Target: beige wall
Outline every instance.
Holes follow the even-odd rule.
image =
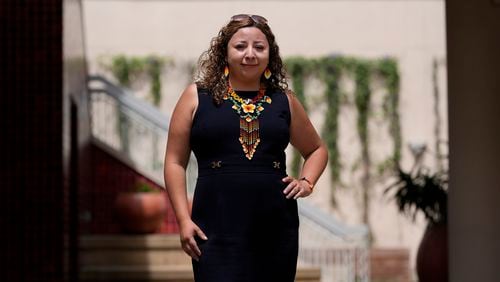
[[[103,54],[122,53],[140,55],[155,53],[174,57],[178,68],[168,68],[164,83],[165,94],[161,107],[166,114],[170,113],[179,94],[190,80],[185,71],[187,64],[194,61],[208,46],[210,40],[233,14],[244,13],[260,14],[266,17],[276,36],[282,55],[322,56],[332,54],[340,54],[372,58],[387,56],[396,57],[400,63],[401,89],[400,109],[403,140],[403,164],[408,168],[413,161],[407,146],[407,142],[424,142],[433,149],[435,139],[434,135],[433,88],[431,77],[432,59],[437,58],[442,62],[439,74],[440,106],[443,130],[442,139],[447,140],[447,131],[445,47],[444,2],[428,0],[418,1],[190,1],[111,1],[83,0],[86,23],[86,48],[91,70],[96,70],[94,62],[96,57]],[[425,224],[421,219],[414,225],[396,212],[394,203],[381,196],[382,187],[376,187],[373,193],[371,215],[377,246],[409,246],[413,256]],[[335,210],[329,206],[330,187],[328,170],[318,184],[317,192],[308,199],[326,210],[330,210],[345,222],[355,224],[360,222],[359,188],[348,172],[342,174],[349,186],[338,193],[339,208]],[[355,162],[359,151],[355,129],[355,113],[347,107],[342,107],[340,120],[340,146],[343,162],[350,164]],[[370,126],[373,141],[374,159],[382,159],[389,153],[390,145],[384,124],[373,119]],[[324,105],[320,104],[310,113],[317,129],[321,129]],[[320,85],[310,82],[307,87],[309,96],[319,93]],[[383,93],[377,91],[374,95],[375,104]],[[432,155],[425,160],[432,166]],[[348,80],[345,88],[350,89]]]

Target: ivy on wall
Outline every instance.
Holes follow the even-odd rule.
[[[305,97],[304,88],[305,74],[311,71],[311,63],[307,60],[303,58],[297,58],[295,59],[289,59],[286,64],[287,64],[288,71],[292,78],[292,86],[294,90],[295,95],[300,102],[303,106],[306,112],[308,112],[308,106]],[[302,164],[302,158],[298,150],[294,149],[292,156],[291,173],[293,177],[298,177],[300,172],[300,168]]]
[[[372,235],[369,217],[370,202],[369,199],[369,188],[371,185],[371,161],[369,151],[369,135],[368,122],[370,111],[370,101],[371,97],[370,82],[370,75],[371,67],[370,63],[361,60],[354,66],[355,94],[355,103],[357,111],[357,130],[361,146],[361,166],[362,174],[361,178],[362,192],[362,221],[367,224],[370,231],[369,238],[372,242]]]
[[[390,159],[389,166],[393,167],[400,162],[401,156],[402,141],[401,136],[400,116],[398,111],[399,105],[400,78],[397,63],[394,59],[384,58],[378,62],[376,71],[378,71],[385,80],[387,92],[384,98],[383,108],[385,117],[389,120],[390,126],[390,132],[393,142],[393,152],[392,159]]]
[[[162,69],[165,64],[165,59],[155,56],[150,56],[146,58],[147,64],[146,63],[147,68],[146,69],[149,76],[151,80],[151,95],[153,99],[153,103],[157,106],[160,104],[161,98],[161,77]]]
[[[318,76],[325,84],[325,90],[324,97],[326,101],[327,109],[325,115],[325,119],[321,133],[321,135],[329,151],[330,176],[333,184],[339,183],[341,166],[340,159],[340,155],[338,147],[338,119],[340,107],[340,101],[339,80],[341,76],[345,62],[342,57],[326,57],[316,61],[316,69],[319,73]],[[332,192],[330,200],[333,205],[337,205],[334,194]]]
[[[342,167],[338,145],[338,118],[342,101],[342,92],[339,87],[339,81],[344,75],[353,77],[355,85],[354,98],[354,103],[357,114],[357,131],[361,146],[360,158],[363,175],[361,180],[363,188],[363,221],[368,224],[369,195],[368,191],[371,184],[371,169],[373,165],[370,160],[368,123],[372,109],[370,108],[371,88],[373,77],[379,77],[385,81],[386,94],[384,98],[383,106],[384,118],[388,121],[390,128],[390,135],[394,144],[392,155],[389,159],[378,165],[379,173],[392,168],[398,163],[401,157],[401,133],[398,109],[399,103],[399,73],[396,60],[391,58],[386,58],[379,60],[370,60],[344,56],[330,56],[317,58],[292,57],[285,59],[285,64],[292,79],[292,86],[297,96],[306,108],[307,100],[304,91],[304,82],[306,77],[314,76],[320,79],[325,85],[325,91],[322,96],[327,106],[324,123],[321,133],[323,139],[327,146],[329,153],[329,165],[332,184],[332,188],[341,184],[340,173]],[[301,157],[295,152],[293,158],[291,171],[295,176],[299,174],[301,163],[295,159]],[[334,193],[332,192],[331,204],[336,204]]]
[[[101,59],[100,64],[106,69],[108,69],[119,83],[121,85],[125,87],[130,87],[131,83],[139,79],[142,74],[146,74],[151,83],[150,94],[153,104],[159,106],[161,99],[161,80],[162,70],[166,64],[171,61],[169,58],[155,55],[150,55],[142,57],[136,56],[114,55],[107,60]]]

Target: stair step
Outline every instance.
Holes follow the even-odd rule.
[[[176,265],[154,266],[108,266],[89,266],[81,269],[81,281],[112,281],[159,282],[193,282],[194,280],[191,265]],[[297,270],[296,278],[295,282],[320,282],[321,273],[318,268],[299,268]]]
[[[138,266],[116,266],[104,265],[102,266],[88,266],[82,268],[80,277],[82,281],[125,281],[148,282],[152,281],[173,282],[193,282],[194,280],[191,265],[178,265],[150,266],[146,265]]]
[[[80,246],[80,260],[82,265],[90,266],[102,266],[109,265],[111,261],[115,265],[125,265],[129,266],[138,265],[162,265],[171,264],[184,265],[191,264],[191,259],[182,249],[180,244],[179,235],[158,235],[116,235],[82,236]]]
[[[85,250],[98,248],[99,249],[150,249],[154,248],[167,249],[181,249],[179,234],[159,234],[137,235],[123,235],[85,235],[80,237],[80,248]]]
[[[81,271],[80,275],[82,281],[107,281],[162,282],[194,282],[190,257],[182,250],[178,234],[153,234],[151,235],[88,235],[80,237],[80,255]],[[298,266],[295,282],[319,282],[321,276],[320,269]]]

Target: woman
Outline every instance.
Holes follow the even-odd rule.
[[[209,49],[200,57],[197,83],[188,86],[181,96],[173,112],[169,132],[165,161],[165,182],[179,226],[182,248],[192,259],[195,281],[253,281],[294,281],[298,254],[298,226],[297,199],[311,194],[315,183],[325,168],[327,160],[327,150],[312,125],[299,101],[288,88],[278,46],[265,18],[255,15],[234,15],[213,40]],[[190,216],[187,202],[185,172],[191,149],[198,160],[199,172]],[[300,178],[296,179],[286,175],[285,149],[289,143],[296,147],[305,159]]]

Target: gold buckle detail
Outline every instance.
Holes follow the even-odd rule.
[[[211,168],[215,169],[216,168],[220,168],[222,163],[221,161],[212,161],[211,164]]]
[[[277,169],[281,168],[280,167],[280,162],[276,161],[273,161],[273,167]]]

